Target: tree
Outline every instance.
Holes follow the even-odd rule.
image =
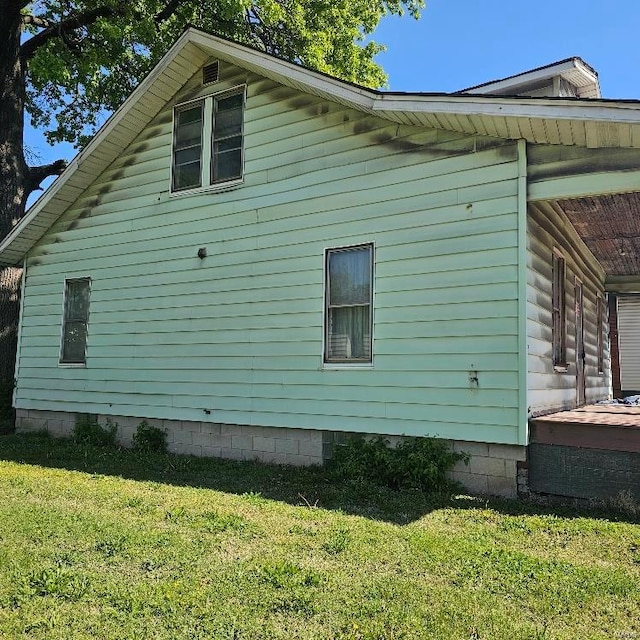
[[[33,125],[46,131],[48,142],[70,141],[80,148],[94,131],[102,114],[116,109],[189,24],[338,77],[372,87],[382,86],[387,78],[372,58],[384,47],[366,39],[384,15],[408,12],[417,18],[423,0],[33,0],[0,0],[0,239],[6,236],[24,214],[27,198],[49,176],[58,175],[66,168],[63,160],[31,167],[26,161],[23,140],[25,116],[29,116]],[[2,398],[12,386],[17,321],[19,269],[0,269],[0,422],[2,418]]]

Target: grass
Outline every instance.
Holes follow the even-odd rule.
[[[507,501],[488,501],[467,497],[430,497],[414,491],[399,492],[338,480],[321,469],[287,469],[265,465],[148,454],[110,448],[89,447],[40,436],[0,436],[0,638],[29,638],[280,639],[390,640],[409,639],[640,638],[640,525],[629,516],[614,512],[548,508]]]

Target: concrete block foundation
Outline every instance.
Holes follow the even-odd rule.
[[[263,462],[298,466],[321,465],[331,457],[334,445],[344,441],[351,433],[303,429],[251,426],[189,421],[146,419],[147,423],[166,431],[169,452],[188,455],[218,457],[236,460],[258,460]],[[453,450],[466,452],[471,456],[469,464],[457,463],[451,476],[472,493],[514,498],[524,493],[522,466],[526,464],[526,447],[522,446],[454,441],[450,441]],[[23,433],[45,430],[55,437],[71,436],[77,420],[82,414],[68,412],[16,409],[16,430]],[[102,426],[110,422],[117,424],[117,441],[125,447],[131,446],[133,435],[143,418],[127,416],[109,416],[100,414],[95,417]],[[388,435],[392,446],[402,438]]]

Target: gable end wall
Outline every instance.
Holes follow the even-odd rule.
[[[293,90],[222,63],[220,83],[201,89],[198,72],[176,100],[180,101],[246,82],[245,179],[240,188],[179,197],[169,194],[172,105],[168,105],[45,235],[28,256],[16,402],[17,408],[229,424],[409,435],[435,435],[458,440],[516,444],[521,438],[518,421],[518,218],[516,145],[498,140],[393,124]],[[374,366],[366,369],[327,369],[322,366],[324,249],[362,243],[375,242],[374,321]],[[58,362],[64,278],[89,276],[92,280],[87,368],[60,368]],[[208,248],[205,260],[196,257],[200,246]]]

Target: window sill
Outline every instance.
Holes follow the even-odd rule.
[[[175,191],[169,190],[169,197],[172,198],[177,197],[198,195],[210,193],[214,193],[232,190],[241,186],[244,182],[244,176],[242,178],[230,181],[208,185],[204,187],[200,187]]]
[[[362,369],[373,369],[373,362],[323,362],[321,369],[325,370],[339,370]]]
[[[59,362],[58,365],[59,368],[87,368],[87,367],[86,363],[77,363],[63,362]]]
[[[554,372],[559,373],[567,373],[569,370],[569,366],[570,365],[567,364],[563,365],[554,365]]]

